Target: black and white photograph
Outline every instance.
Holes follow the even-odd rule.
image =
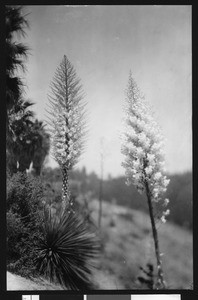
[[[193,290],[192,151],[192,5],[59,5],[5,5],[6,123],[6,291],[25,291],[23,300],[37,300],[38,295],[27,295],[33,291],[80,291],[84,294],[94,291],[130,291],[131,300],[180,300],[180,295],[131,295],[134,290]]]

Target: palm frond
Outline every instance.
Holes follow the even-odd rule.
[[[10,108],[13,106],[14,103],[15,105],[20,96],[23,88],[23,84],[20,78],[16,77],[12,77],[6,76],[6,93],[7,107]]]
[[[22,6],[12,6],[6,5],[5,13],[6,43],[5,42],[6,50],[6,93],[7,111],[11,109],[16,103],[20,97],[22,93],[22,87],[24,86],[21,79],[16,74],[16,70],[17,72],[19,67],[22,68],[22,71],[26,71],[25,70],[24,58],[27,58],[29,48],[25,45],[21,43],[17,43],[15,40],[15,34],[21,35],[25,34],[24,28],[28,27],[28,23],[22,13]],[[9,121],[7,117],[7,123]],[[6,116],[8,117],[8,112]]]
[[[23,30],[27,27],[29,27],[29,24],[25,17],[27,16],[22,15],[22,6],[12,6],[6,5],[5,15],[6,33],[6,39],[11,39],[14,33],[18,33],[20,35],[25,36],[25,30]]]

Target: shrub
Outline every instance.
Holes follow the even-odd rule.
[[[20,254],[18,250],[18,243],[20,242],[21,238],[25,231],[25,228],[21,221],[21,220],[17,214],[12,212],[13,211],[8,211],[7,214],[7,256],[9,260],[14,261],[20,258]]]
[[[44,200],[44,196],[42,183],[41,183],[40,179],[32,177],[33,176],[28,176],[24,173],[19,172],[10,177],[8,177],[7,184],[7,211],[11,209],[12,209],[13,212],[18,213],[22,217],[26,217],[30,214],[36,211],[37,208],[42,207],[42,200]]]
[[[41,183],[39,179],[30,177],[23,173],[15,173],[12,177],[8,176],[7,181],[7,261],[9,270],[20,274],[26,276],[33,274],[35,270],[33,260],[37,253],[35,248],[37,239],[40,234],[40,230],[42,223],[41,212],[42,202],[44,199],[44,195]]]

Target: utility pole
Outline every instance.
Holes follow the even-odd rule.
[[[98,224],[99,228],[101,227],[102,211],[102,206],[103,190],[103,181],[104,165],[104,140],[103,136],[100,140],[100,174],[99,191],[99,209]]]

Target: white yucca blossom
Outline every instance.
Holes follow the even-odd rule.
[[[166,198],[164,201],[163,205],[166,206],[168,205],[169,201],[170,200]]]
[[[71,169],[77,162],[83,148],[83,142],[82,138],[85,137],[82,135],[83,129],[78,127],[83,126],[82,122],[82,117],[80,114],[79,116],[75,115],[75,118],[69,118],[61,111],[57,112],[58,116],[57,121],[55,119],[51,121],[53,125],[52,133],[51,138],[51,153],[60,166],[63,168]],[[70,107],[66,108],[70,110]],[[80,122],[76,122],[77,119]],[[70,113],[71,116],[71,110]],[[72,106],[71,109],[72,111]]]
[[[124,162],[122,164],[126,171],[127,185],[134,184],[140,193],[145,192],[148,202],[154,240],[155,240],[155,246],[157,262],[159,284],[160,283],[163,288],[165,286],[162,269],[158,243],[157,232],[154,219],[153,206],[155,203],[155,206],[160,203],[162,208],[166,207],[169,201],[168,198],[164,200],[162,196],[166,190],[169,182],[165,174],[164,161],[164,153],[163,149],[164,145],[164,139],[161,133],[161,130],[154,118],[150,105],[145,100],[130,73],[128,84],[126,91],[125,120],[125,131],[123,135],[122,150],[121,150],[125,158]],[[161,212],[160,220],[164,223],[166,222],[166,217],[170,212],[168,209]]]
[[[155,202],[162,200],[162,195],[166,190],[169,181],[164,173],[164,151],[163,153],[164,140],[159,127],[153,116],[150,106],[140,94],[136,84],[131,75],[130,76],[126,93],[127,95],[126,99],[127,105],[125,108],[126,112],[125,123],[126,121],[126,128],[125,135],[122,146],[122,152],[125,156],[125,160],[122,165],[124,166],[126,170],[127,182],[133,184],[143,186],[145,191],[145,181],[149,186],[152,200]],[[140,174],[138,182],[136,173]]]
[[[49,121],[51,136],[51,147],[50,152],[51,154],[61,167],[63,178],[63,203],[70,198],[68,183],[68,173],[78,161],[84,147],[84,136],[86,132],[85,129],[86,124],[85,121],[85,104],[83,101],[84,96],[80,82],[72,65],[65,55],[60,65],[57,69],[51,85],[51,91],[48,97],[49,99]]]

